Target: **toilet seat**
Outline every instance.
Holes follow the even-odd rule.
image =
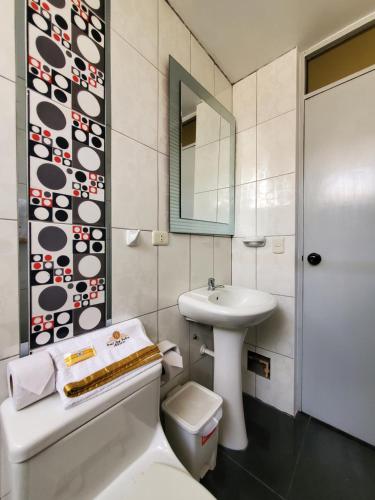
[[[119,488],[110,487],[99,496],[100,500],[104,499],[121,500],[177,500],[213,500],[216,498],[190,475],[188,473],[169,465],[160,463],[152,463],[146,470],[132,477],[124,489],[124,484]]]

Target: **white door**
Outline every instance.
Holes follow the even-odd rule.
[[[304,259],[302,401],[303,411],[346,432],[375,445],[375,72],[372,71],[307,99],[305,105],[304,220]]]

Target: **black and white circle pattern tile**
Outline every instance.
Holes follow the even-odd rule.
[[[26,0],[27,32],[28,140],[30,251],[30,336],[32,349],[104,326],[106,318],[105,296],[106,280],[105,178],[105,38],[107,29],[105,19],[105,0]]]
[[[105,289],[106,283],[105,240],[106,232],[104,228],[72,225],[61,225],[36,222],[30,222],[31,245],[31,302],[32,306],[31,323],[31,346],[34,348],[97,328],[105,326]],[[86,325],[95,325],[89,329]]]
[[[104,9],[104,0],[85,2],[78,0],[53,1],[49,0],[29,0],[27,9],[28,31],[28,87],[48,98],[70,107],[73,99],[74,103],[73,108],[83,110],[89,103],[93,106],[88,110],[96,115],[97,119],[102,122],[104,102],[105,70],[105,23],[103,19]]]
[[[103,227],[104,220],[105,178],[103,174],[104,170],[104,126],[93,122],[76,112],[71,112],[62,106],[45,99],[34,92],[30,92],[29,103],[29,161],[30,183],[30,219],[60,223],[95,224]]]

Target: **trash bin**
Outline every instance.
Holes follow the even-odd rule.
[[[166,435],[173,450],[182,463],[195,479],[201,479],[208,470],[213,470],[216,465],[216,461],[218,441],[219,422],[222,416],[222,405],[223,401],[221,397],[203,386],[191,381],[178,388],[162,402]]]

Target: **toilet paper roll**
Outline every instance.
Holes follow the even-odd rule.
[[[166,383],[180,373],[183,369],[183,359],[178,346],[174,343],[168,340],[163,340],[158,345],[160,351],[163,355],[162,363],[163,371],[161,379],[162,383]]]
[[[13,401],[16,410],[20,410],[43,398],[48,396],[56,391],[55,380],[55,371],[53,361],[50,355],[47,351],[43,351],[9,362],[7,366],[8,391],[10,397]]]

